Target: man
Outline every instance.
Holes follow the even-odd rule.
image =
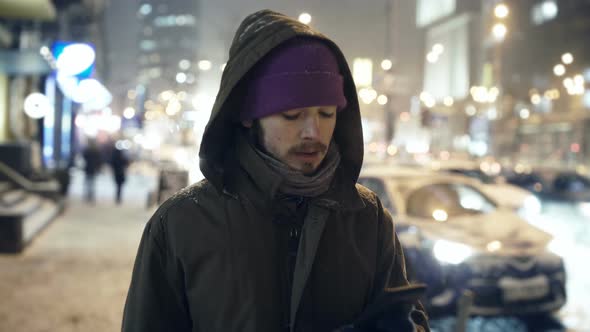
[[[249,15],[237,29],[212,115],[204,134],[200,151],[201,169],[206,179],[180,192],[163,204],[147,224],[136,261],[123,319],[123,331],[313,331],[354,330],[355,322],[388,288],[407,285],[404,257],[389,214],[371,191],[355,183],[362,164],[363,146],[359,106],[353,81],[344,57],[336,45],[326,37],[306,26],[281,14],[265,10]],[[417,309],[412,311],[413,324],[409,319],[411,304],[396,331],[428,330],[425,313]]]
[[[85,181],[85,199],[87,202],[94,203],[95,201],[95,180],[96,176],[99,172],[102,165],[102,159],[101,152],[95,139],[89,139],[87,146],[83,149],[82,154],[85,164],[84,163]]]

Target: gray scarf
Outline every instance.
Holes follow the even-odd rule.
[[[332,142],[324,159],[315,174],[308,176],[299,171],[292,168],[264,152],[254,147],[256,152],[266,163],[273,171],[280,175],[283,179],[279,188],[280,192],[285,194],[309,197],[315,197],[325,192],[329,189],[332,179],[340,162],[340,154],[338,148],[334,142]]]

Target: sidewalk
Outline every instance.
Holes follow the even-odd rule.
[[[21,255],[0,255],[0,331],[28,332],[79,331],[119,331],[125,298],[131,275],[135,255],[144,226],[155,209],[145,209],[147,192],[153,188],[156,180],[151,175],[131,174],[124,189],[123,204],[118,206],[113,203],[114,187],[110,174],[103,174],[97,178],[97,201],[95,205],[88,205],[81,200],[83,176],[79,171],[73,175],[66,211],[34,240],[32,244]]]

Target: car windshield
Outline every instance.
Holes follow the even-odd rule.
[[[488,175],[482,171],[481,170],[469,169],[450,169],[450,173],[462,174],[462,175],[477,179],[484,183],[489,184],[495,183],[494,177]]]
[[[590,180],[582,176],[575,174],[562,174],[557,177],[554,182],[554,188],[559,191],[581,192],[585,191],[590,190]]]
[[[489,213],[495,209],[495,204],[475,188],[464,184],[444,183],[423,186],[413,191],[407,195],[407,215],[415,217],[433,219],[437,221],[445,221],[451,217],[478,214]]]

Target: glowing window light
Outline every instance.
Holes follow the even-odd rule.
[[[372,71],[373,67],[372,60],[367,58],[355,58],[353,61],[353,77],[355,82],[357,86],[361,87],[372,86]]]

